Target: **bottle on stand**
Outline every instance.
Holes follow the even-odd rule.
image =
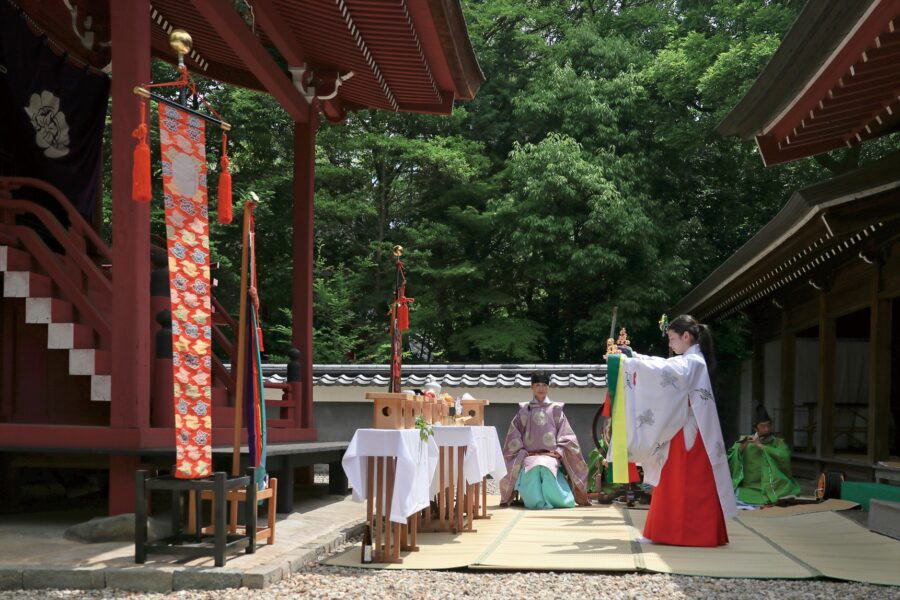
[[[366,564],[371,563],[373,559],[373,545],[371,531],[371,523],[367,522],[364,529],[361,553],[361,563]]]

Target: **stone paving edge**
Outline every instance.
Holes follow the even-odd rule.
[[[364,522],[360,519],[329,534],[301,544],[295,549],[284,554],[272,564],[244,570],[225,567],[184,568],[155,568],[148,566],[94,568],[74,567],[52,567],[28,565],[0,565],[0,590],[73,589],[117,589],[136,592],[167,592],[196,589],[201,590],[239,588],[263,589],[316,562],[350,539],[361,535],[364,529]]]

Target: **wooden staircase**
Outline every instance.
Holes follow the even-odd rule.
[[[0,272],[3,276],[2,297],[8,301],[24,301],[24,323],[46,327],[46,351],[51,352],[67,351],[68,377],[90,377],[90,401],[111,403],[112,331],[111,325],[112,299],[111,267],[115,264],[109,247],[57,189],[40,180],[0,176]],[[211,333],[220,353],[212,357],[212,401],[217,428],[229,428],[234,420],[234,373],[225,363],[235,364],[237,323],[213,296],[214,314]],[[169,306],[167,285],[163,291],[151,294],[152,323],[133,325],[147,327],[153,359],[151,381],[151,428],[171,428],[171,359],[155,352],[154,332],[162,333],[169,328],[158,315]],[[266,387],[280,390],[282,398],[266,400],[270,413],[267,423],[270,429],[296,430],[299,424],[300,386],[298,382],[267,383]],[[65,228],[55,215],[37,203],[22,199],[19,189],[35,188],[55,198],[67,213],[69,225]],[[45,241],[46,236],[19,221],[23,215],[40,224],[59,246],[54,252]],[[85,385],[78,384],[64,390],[86,401]],[[155,239],[154,250],[165,258],[165,240]],[[168,263],[164,259],[157,268],[167,271]],[[44,344],[40,337],[35,337],[38,346]]]
[[[47,349],[68,351],[69,374],[73,376],[86,376],[91,378],[91,400],[109,402],[111,397],[110,374],[111,357],[108,351],[98,349],[96,332],[89,326],[79,322],[72,303],[55,296],[53,283],[49,276],[35,272],[32,258],[27,252],[4,244],[0,249],[0,270],[3,274],[3,297],[25,299],[25,323],[47,325]]]

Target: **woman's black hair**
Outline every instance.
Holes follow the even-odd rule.
[[[668,329],[680,335],[686,332],[690,334],[693,338],[695,343],[699,344],[701,352],[702,351],[711,379],[716,371],[716,362],[714,346],[711,329],[705,324],[699,323],[695,318],[689,315],[680,315],[669,322]]]

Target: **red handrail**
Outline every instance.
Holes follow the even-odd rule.
[[[70,226],[78,233],[80,237],[87,238],[108,261],[112,263],[112,253],[109,247],[84,218],[72,205],[68,198],[58,189],[50,183],[36,178],[8,176],[0,176],[0,190],[12,191],[23,187],[29,187],[41,190],[53,197],[66,212],[70,222]]]
[[[23,226],[14,226],[18,237],[27,247],[31,254],[48,273],[70,302],[77,307],[84,318],[98,333],[103,339],[108,340],[111,334],[111,329],[108,321],[98,308],[89,300],[87,293],[80,281],[74,281],[60,262],[34,232]],[[30,201],[10,199],[0,199],[0,210],[14,214],[29,213],[36,216],[66,251],[66,257],[79,267],[80,271],[97,286],[100,291],[109,295],[113,292],[111,282],[96,265],[88,259],[83,249],[78,247],[72,236],[48,210]]]

